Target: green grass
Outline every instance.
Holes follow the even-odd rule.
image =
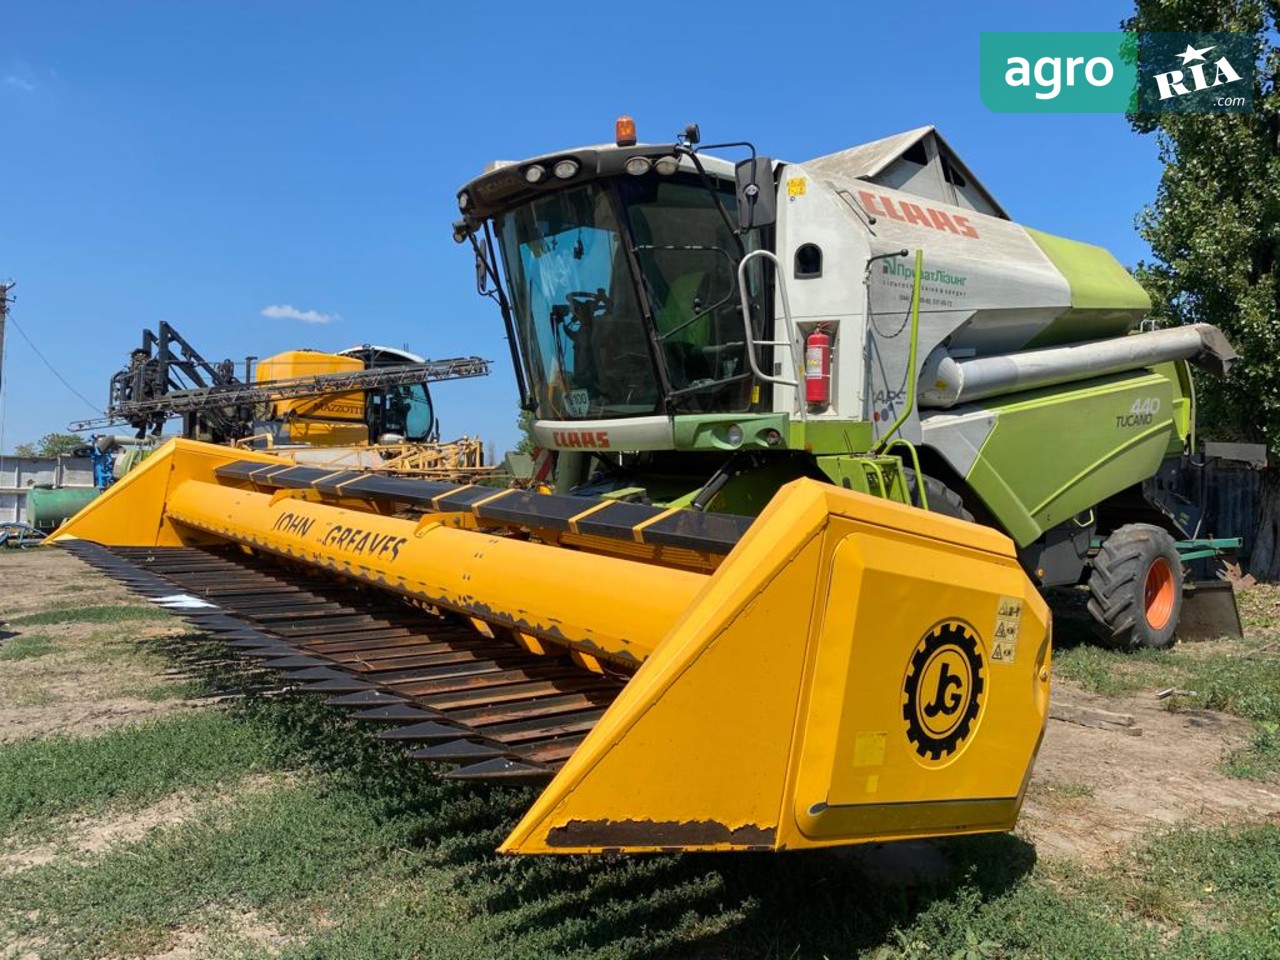
[[[86,592],[99,591],[101,588],[100,584],[96,582],[90,583],[77,583],[67,584],[61,587],[60,593],[65,594],[76,594]]]
[[[23,634],[0,642],[0,661],[13,661],[31,659],[57,652],[59,648],[47,636],[40,634]]]
[[[1172,687],[1187,691],[1169,700],[1171,708],[1186,706],[1223,711],[1257,721],[1280,722],[1280,659],[1246,656],[1252,649],[1233,645],[1221,651],[1203,645],[1192,648],[1176,648],[1170,651],[1142,650],[1131,652],[1116,652],[1092,646],[1070,647],[1054,652],[1054,672],[1057,677],[1073,681],[1088,691],[1107,696],[1117,696]]]
[[[182,679],[140,686],[131,692],[140,699],[152,702],[162,702],[193,699],[208,695],[210,691],[206,684],[197,679]]]
[[[67,605],[54,607],[34,613],[10,618],[9,623],[15,626],[27,626],[84,623],[119,623],[137,621],[150,621],[173,620],[172,614],[159,606],[126,605]]]
[[[1128,653],[1122,653],[1091,645],[1081,645],[1055,650],[1053,664],[1056,677],[1071,680],[1091,692],[1106,696],[1121,696],[1148,689],[1153,691],[1170,684],[1170,679],[1178,674],[1180,668],[1177,653],[1169,651],[1141,650]]]
[[[1280,725],[1268,722],[1259,724],[1247,746],[1231,752],[1224,761],[1223,769],[1230,775],[1238,778],[1260,780],[1271,780],[1280,779]]]
[[[1185,680],[1179,684],[1192,692],[1188,696],[1178,698],[1178,703],[1188,703],[1200,707],[1228,712],[1260,722],[1280,722],[1280,660],[1235,656],[1208,658],[1189,662],[1185,669]]]
[[[74,813],[96,812],[106,806],[139,807],[179,789],[219,783],[280,763],[285,747],[276,734],[224,712],[210,709],[118,729],[90,738],[61,736],[0,746],[0,834],[7,835]]]
[[[972,837],[940,844],[944,870],[930,880],[886,881],[871,860],[842,851],[782,855],[502,858],[492,852],[536,794],[533,789],[493,788],[437,781],[395,747],[363,736],[369,731],[311,698],[282,699],[250,696],[221,709],[198,711],[85,740],[54,739],[0,747],[0,831],[12,840],[51,832],[71,814],[145,805],[184,788],[234,783],[247,773],[305,769],[308,776],[198,810],[193,819],[90,857],[66,857],[7,876],[0,902],[0,942],[42,941],[41,956],[75,958],[156,953],[171,945],[176,931],[203,931],[196,956],[266,958],[278,951],[242,934],[239,916],[286,938],[279,950],[286,960],[369,960],[390,957],[641,960],[660,957],[914,960],[1020,958],[1121,960],[1280,957],[1280,825],[1167,833],[1106,865],[1037,862],[1033,848],[1013,836]],[[1182,657],[1177,652],[1126,660],[1140,670],[1176,670],[1178,686],[1196,691],[1194,704],[1236,710],[1263,720],[1275,708],[1266,673],[1212,656]],[[210,666],[196,683],[250,686],[256,676],[244,660]],[[193,671],[210,649],[187,638],[160,642]],[[1061,782],[1052,791],[1067,801],[1090,794],[1087,784]],[[1074,662],[1084,672],[1106,662],[1087,653]]]
[[[233,919],[243,914],[288,939],[281,954],[289,960],[372,960],[389,956],[541,958],[858,958],[1042,957],[1057,960],[1276,956],[1280,915],[1280,826],[1174,832],[1101,869],[1037,862],[1032,847],[1012,836],[975,837],[943,843],[944,873],[926,882],[887,881],[869,860],[840,851],[758,856],[503,858],[491,852],[536,794],[530,789],[491,788],[438,781],[392,746],[359,735],[364,729],[309,700],[249,699],[234,707],[147,726],[136,742],[85,741],[95,749],[74,762],[87,788],[58,773],[23,802],[13,825],[55,820],[69,802],[45,803],[71,790],[70,808],[129,797],[142,803],[194,779],[230,779],[252,769],[307,768],[307,778],[203,810],[195,819],[86,859],[62,859],[9,876],[0,902],[0,939],[44,938],[43,955],[71,958],[144,954],[168,948],[175,930],[205,930],[198,955],[270,956],[263,944],[242,937]],[[206,766],[194,774],[165,758],[201,756]],[[1084,785],[1062,784],[1063,794],[1085,795]],[[0,767],[0,786],[23,779]],[[24,770],[41,775],[34,753]]]
[[[889,884],[841,854],[506,860],[491,855],[492,818],[446,813],[449,804],[475,807],[467,792],[426,788],[399,799],[328,782],[279,790],[121,847],[89,862],[62,861],[20,873],[7,881],[8,900],[30,911],[5,918],[15,937],[43,937],[57,956],[135,955],[165,949],[173,929],[219,926],[219,916],[244,914],[291,939],[282,956],[296,960],[370,960],[392,956],[541,958],[565,956],[615,959],[675,956],[768,958],[811,957],[945,958],[954,956],[1039,957],[1066,960],[1274,956],[1280,911],[1280,828],[1185,833],[1161,840],[1120,871],[1099,876],[1030,866],[1030,854],[1006,836],[946,845],[952,873],[925,887]],[[236,939],[234,928],[215,934],[222,948],[255,957],[268,954]]]

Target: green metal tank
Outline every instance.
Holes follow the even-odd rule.
[[[95,499],[101,491],[93,487],[33,487],[27,491],[27,522],[41,531],[52,531]]]

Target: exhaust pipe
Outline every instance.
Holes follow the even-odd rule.
[[[1191,360],[1223,376],[1238,356],[1219,329],[1209,324],[1196,324],[1105,340],[989,357],[957,359],[940,347],[931,352],[921,370],[919,404],[922,408],[948,408],[986,398],[1119,373],[1175,360]]]

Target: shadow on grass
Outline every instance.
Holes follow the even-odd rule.
[[[450,886],[493,943],[510,945],[504,957],[561,954],[637,958],[695,954],[702,957],[849,956],[893,941],[893,934],[963,889],[971,902],[1001,897],[1030,872],[1036,860],[1032,846],[1008,835],[802,853],[511,858],[493,852],[537,795],[538,789],[450,782],[433,777],[430,766],[409,760],[401,747],[371,738],[378,726],[356,722],[318,697],[284,695],[278,679],[206,637],[188,636],[155,642],[206,696],[234,693],[227,708],[277,741],[282,756],[365,800],[396,828],[388,833],[408,840],[417,870],[446,872]]]

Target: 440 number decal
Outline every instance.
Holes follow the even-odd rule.
[[[906,734],[918,756],[926,761],[939,762],[952,759],[965,745],[981,712],[987,679],[986,664],[979,635],[969,624],[956,618],[936,624],[920,641],[913,652],[904,681],[902,712]]]

